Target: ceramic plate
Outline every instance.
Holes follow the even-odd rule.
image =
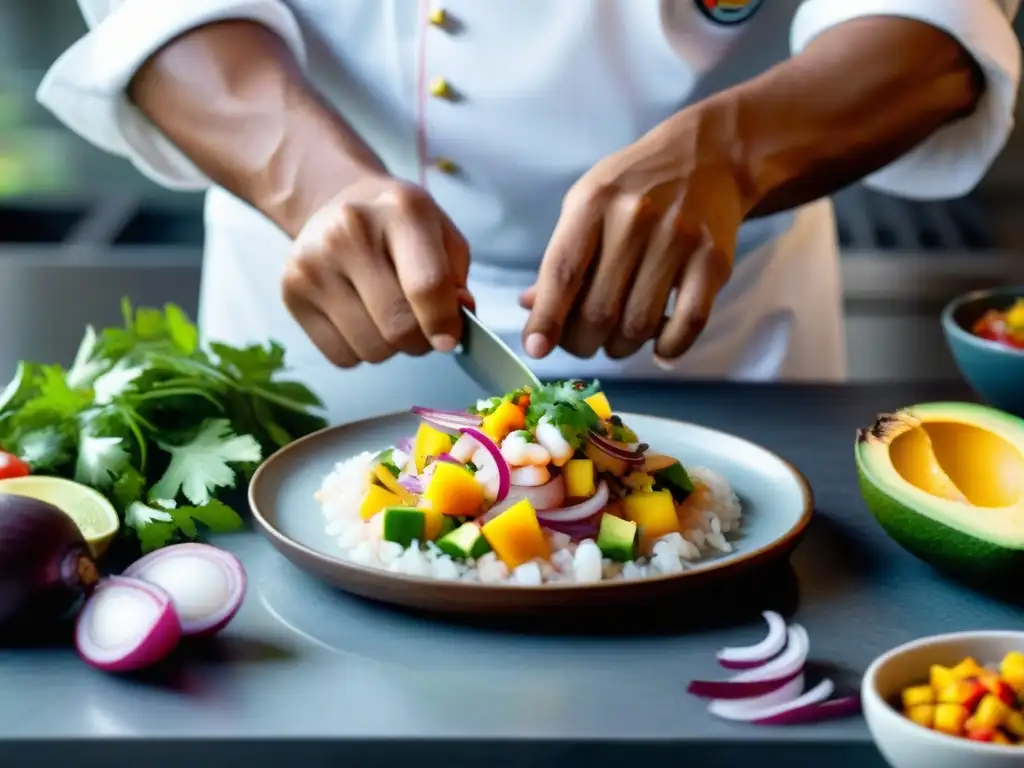
[[[734,552],[700,561],[683,573],[640,580],[615,580],[586,585],[556,584],[534,587],[493,585],[414,578],[352,564],[341,559],[335,539],[325,533],[325,517],[313,496],[336,463],[359,453],[387,448],[416,430],[417,418],[403,413],[325,429],[297,441],[271,456],[256,472],[249,486],[249,500],[257,524],[270,543],[296,566],[337,587],[360,596],[409,608],[459,614],[542,614],[574,608],[619,608],[668,599],[690,590],[708,588],[751,567],[786,558],[798,542],[813,514],[812,490],[799,472],[782,458],[746,440],[697,425],[630,413],[619,415],[655,451],[678,457],[685,466],[704,466],[724,474],[741,500],[744,521],[740,532],[733,540]]]

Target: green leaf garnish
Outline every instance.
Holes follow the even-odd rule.
[[[586,440],[589,433],[593,430],[600,430],[601,422],[597,415],[585,400],[599,390],[599,382],[595,380],[589,384],[578,380],[568,380],[544,385],[530,393],[530,402],[526,416],[526,425],[529,430],[534,430],[539,422],[545,418],[560,429],[563,435],[573,448],[579,448]]]

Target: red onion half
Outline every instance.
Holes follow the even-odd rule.
[[[171,653],[177,645],[181,634],[181,626],[170,595],[160,587],[136,579],[121,577],[110,577],[103,580],[86,603],[76,621],[75,642],[79,655],[91,666],[110,672],[129,672],[147,667],[163,659]]]
[[[241,607],[246,591],[246,573],[241,563],[233,554],[208,544],[196,543],[182,543],[154,551],[132,564],[124,573],[125,577],[136,578],[162,588],[170,595],[181,624],[182,635],[213,635],[228,624]]]
[[[56,506],[28,497],[4,493],[0,498],[0,635],[9,629],[21,628],[61,617],[74,607],[79,600],[90,593],[99,580],[99,573],[80,530],[73,520]]]

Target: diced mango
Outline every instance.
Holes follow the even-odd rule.
[[[601,420],[606,420],[611,418],[613,414],[610,404],[606,396],[603,392],[598,392],[588,397],[584,400]]]
[[[1005,729],[1017,738],[1024,739],[1024,713],[1017,711],[1011,710],[1004,719],[1003,726]]]
[[[450,450],[452,446],[452,438],[447,434],[430,426],[430,425],[422,421],[414,438],[413,455],[417,473],[423,473],[428,458],[437,456]]]
[[[423,495],[430,509],[441,514],[462,517],[473,517],[481,513],[484,499],[484,489],[481,483],[477,481],[472,472],[463,466],[448,462],[437,462]]]
[[[956,680],[939,691],[938,698],[938,703],[952,703],[961,705],[972,711],[985,696],[990,695],[985,687],[975,680]]]
[[[934,704],[936,701],[936,694],[933,688],[929,686],[916,686],[905,689],[902,694],[902,704],[904,708],[909,709],[921,705]]]
[[[654,483],[654,478],[650,475],[642,471],[632,471],[621,480],[625,486],[636,491],[652,491]]]
[[[516,404],[508,401],[502,401],[495,410],[483,418],[481,431],[497,444],[510,433],[525,428],[525,411]]]
[[[939,665],[933,665],[930,667],[929,680],[930,685],[937,690],[942,690],[955,681],[955,677],[950,669]]]
[[[670,533],[680,531],[679,522],[674,501],[669,491],[634,492],[623,499],[623,512],[626,519],[636,523],[640,530],[644,552],[657,539]]]
[[[923,704],[914,706],[905,710],[905,715],[912,721],[926,728],[933,728],[936,706],[929,704]]]
[[[963,706],[956,704],[947,704],[943,703],[936,706],[933,729],[951,735],[961,735],[963,727],[969,715],[968,710]]]
[[[975,712],[969,721],[969,727],[973,729],[993,729],[1000,726],[1010,711],[1010,708],[997,697],[988,693],[979,703]]]
[[[360,505],[359,511],[360,517],[364,520],[368,520],[380,512],[387,507],[402,505],[402,500],[397,495],[382,487],[377,485],[371,484]]]
[[[584,452],[587,458],[591,460],[598,471],[611,474],[617,477],[622,477],[629,471],[630,467],[628,463],[610,455],[598,448],[592,443],[588,442],[584,448]]]
[[[408,491],[400,485],[394,475],[383,465],[377,465],[374,470],[374,478],[386,489],[390,491],[400,498],[404,504],[411,504],[415,502],[415,495]]]
[[[563,469],[563,475],[567,496],[571,498],[588,498],[594,495],[596,491],[594,463],[589,459],[573,459],[566,463]]]
[[[1000,674],[1003,680],[1006,682],[1018,692],[1024,694],[1024,653],[1015,651],[1007,654],[1002,661],[1000,667]]]
[[[964,680],[970,678],[976,678],[984,674],[985,670],[971,657],[968,657],[951,669],[952,674],[958,679]]]
[[[511,569],[537,558],[548,559],[550,555],[549,543],[541,528],[535,511],[528,499],[522,499],[483,525],[481,531],[488,543],[500,559]]]

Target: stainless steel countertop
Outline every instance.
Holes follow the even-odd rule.
[[[468,626],[395,611],[348,597],[299,572],[254,533],[226,537],[219,542],[239,554],[250,575],[250,590],[242,611],[217,643],[181,656],[159,675],[129,679],[90,670],[67,648],[0,650],[0,766],[26,766],[52,756],[67,767],[99,757],[106,766],[256,765],[285,760],[304,765],[387,765],[411,758],[465,765],[619,764],[662,757],[691,765],[740,765],[742,760],[777,756],[787,766],[833,765],[869,768],[882,765],[860,718],[808,726],[772,729],[721,723],[684,692],[689,679],[719,674],[712,653],[722,645],[752,643],[765,632],[757,611],[777,607],[809,628],[813,658],[859,676],[874,656],[913,637],[952,630],[1020,625],[1022,609],[946,580],[893,544],[870,517],[858,494],[852,459],[853,430],[870,422],[876,413],[914,402],[968,397],[958,386],[807,387],[700,384],[665,387],[616,385],[608,389],[617,407],[694,420],[758,441],[802,468],[815,490],[818,513],[806,539],[794,555],[792,568],[720,591],[718,608],[681,630],[670,620],[657,633],[616,626],[617,634],[544,633],[533,627]],[[698,606],[665,606],[666,616],[683,617]]]

